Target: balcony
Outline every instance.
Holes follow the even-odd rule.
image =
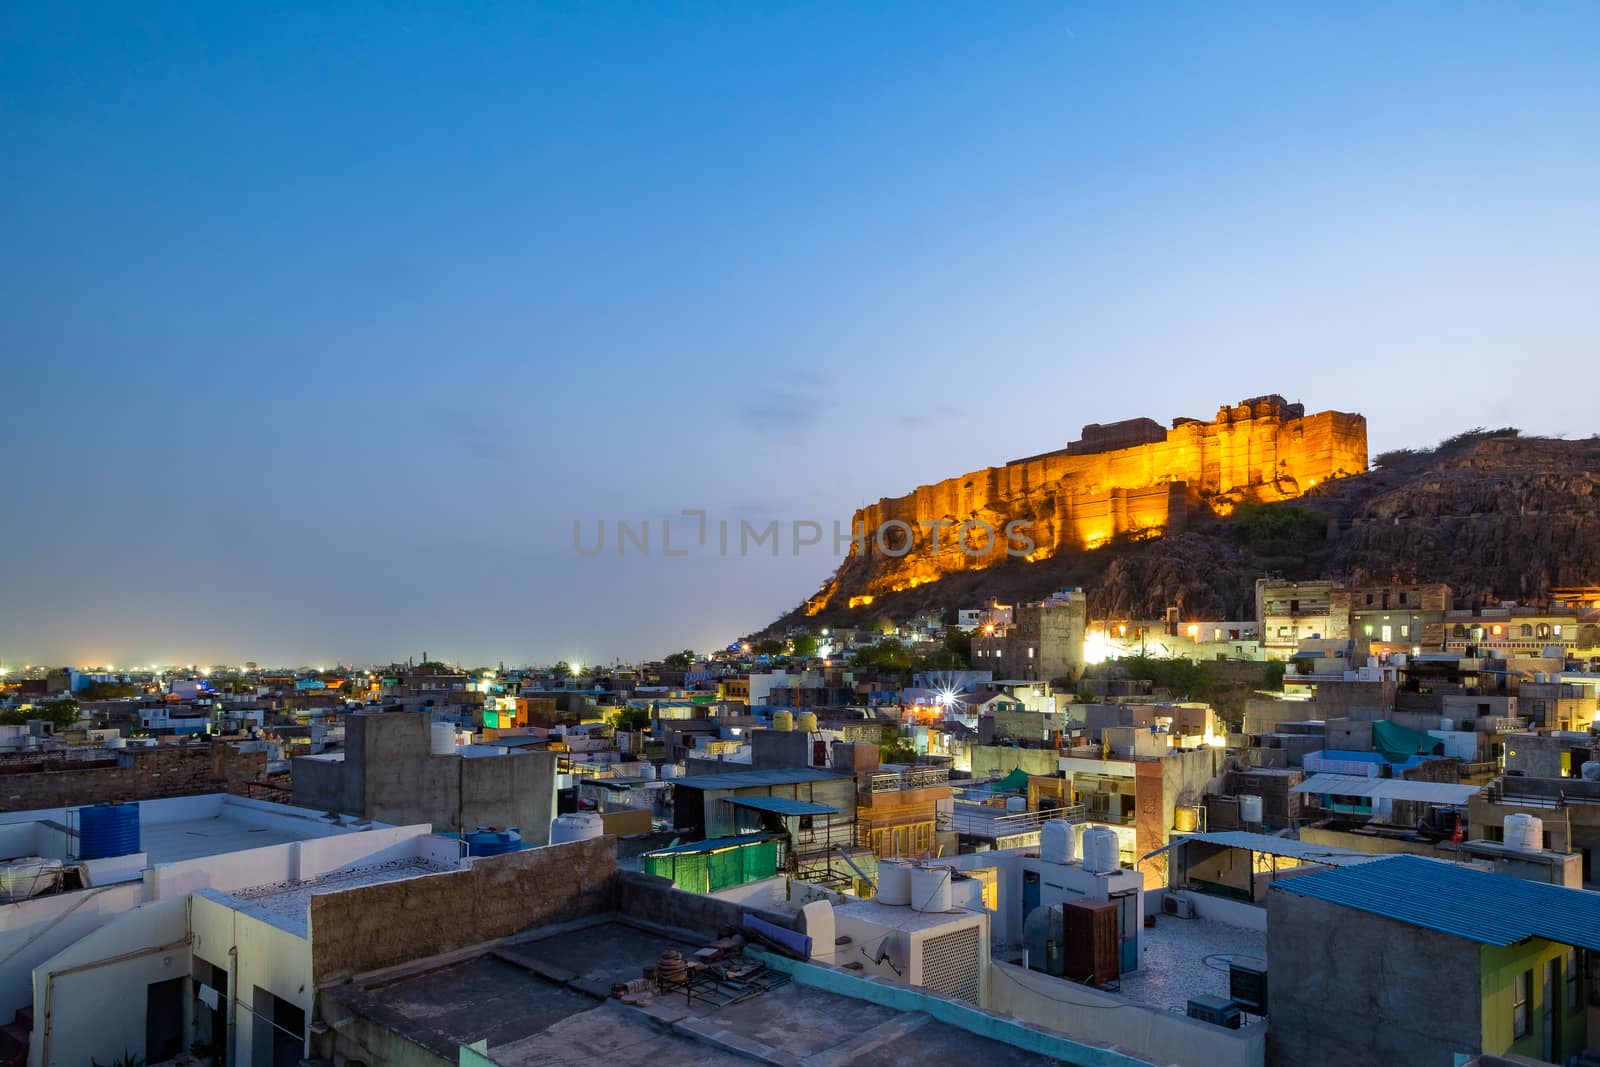
[[[1081,805],[1038,811],[1007,814],[1004,809],[964,804],[961,809],[939,819],[940,830],[953,830],[964,835],[984,838],[992,840],[1030,832],[1037,832],[1044,822],[1060,819],[1075,823],[1087,821],[1086,809]]]
[[[949,786],[949,770],[944,768],[914,767],[901,772],[881,771],[866,775],[860,791],[873,794]]]

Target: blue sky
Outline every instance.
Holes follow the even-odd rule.
[[[799,603],[833,568],[828,547],[775,559],[578,557],[572,520],[658,519],[692,507],[735,521],[845,520],[856,505],[942,477],[1062,445],[1085,421],[1212,414],[1220,404],[1266,392],[1368,415],[1373,449],[1424,444],[1478,424],[1591,435],[1600,271],[1600,8],[1584,4],[792,5],[165,5],[149,9],[14,3],[0,15],[0,392],[5,399],[0,660],[362,662],[413,653],[507,662],[631,658],[723,642]]]

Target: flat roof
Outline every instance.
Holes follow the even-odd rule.
[[[812,802],[780,797],[759,796],[755,797],[726,798],[725,802],[740,807],[779,814],[785,816],[797,816],[827,814],[838,814],[838,808]]]
[[[1168,844],[1143,856],[1141,860],[1191,842],[1243,849],[1264,854],[1294,858],[1330,866],[1348,866],[1370,862],[1381,857],[1366,853],[1266,834],[1243,831],[1214,831],[1173,837]]]
[[[654,856],[704,853],[729,849],[776,839],[778,835],[772,834],[755,834],[684,842],[645,852],[641,856]]]
[[[1267,958],[1267,932],[1205,919],[1175,919],[1163,917],[1144,931],[1142,969],[1119,977],[1119,994],[1144,1005],[1185,1014],[1188,999],[1204,996],[1230,997],[1229,963],[1234,960],[1247,965],[1263,966]]]
[[[705,790],[734,789],[797,784],[844,779],[850,776],[812,768],[779,768],[760,770],[738,771],[719,774],[701,774],[670,779],[676,785]]]
[[[1409,801],[1458,806],[1464,805],[1481,790],[1479,786],[1396,779],[1372,778],[1323,772],[1314,774],[1291,788],[1291,792]]]
[[[334,892],[448,872],[454,868],[436,865],[415,856],[377,864],[355,867],[328,873],[311,881],[238,890],[221,895],[222,902],[279,928],[302,937],[309,937],[309,909],[311,897],[319,893]]]
[[[1493,946],[1509,946],[1532,937],[1600,952],[1600,894],[1473,869],[1448,862],[1404,854],[1382,857],[1360,866],[1314,873],[1276,883],[1269,890],[1311,897],[1415,926]]]

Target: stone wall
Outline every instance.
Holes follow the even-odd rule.
[[[617,909],[619,894],[616,861],[616,838],[608,836],[477,859],[468,870],[419,877],[312,896],[310,918],[314,980],[319,984],[504,938],[523,931]]]
[[[0,812],[75,805],[146,800],[220,792],[245,794],[245,784],[265,775],[266,752],[243,752],[236,746],[214,741],[210,744],[123,749],[101,766],[53,768],[48,758],[9,760],[0,766]]]
[[[1189,511],[1203,502],[1225,512],[1243,500],[1290,500],[1329,478],[1362,473],[1367,469],[1366,424],[1361,415],[1328,411],[1309,416],[1297,415],[1294,406],[1264,398],[1220,410],[1214,421],[1178,420],[1163,440],[1086,453],[1069,448],[954,477],[862,508],[853,517],[854,529],[868,538],[853,545],[839,575],[807,607],[813,613],[823,610],[837,594],[847,601],[907,589],[959,571],[983,569],[1006,560],[1005,526],[1013,520],[1024,520],[1034,545],[1032,558],[1048,557],[1064,549],[1096,546],[1119,534],[1175,532],[1187,524]],[[893,535],[878,545],[872,535],[893,521],[910,526],[914,541],[908,553]],[[965,552],[957,536],[960,526],[980,520],[997,533],[986,551],[982,527],[970,529]],[[947,522],[935,552],[930,523]]]
[[[1275,888],[1268,893],[1269,1008],[1268,1062],[1286,1067],[1332,1064],[1450,1064],[1455,1053],[1481,1048],[1480,947],[1475,943]]]

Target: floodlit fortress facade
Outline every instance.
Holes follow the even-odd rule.
[[[1211,421],[1177,417],[1168,429],[1148,417],[1084,427],[1081,438],[1064,448],[956,477],[859,509],[853,519],[855,532],[868,535],[854,544],[841,571],[810,604],[814,611],[826,606],[849,572],[865,565],[872,571],[863,594],[851,587],[853,603],[869,602],[869,595],[910,588],[958,570],[984,568],[1007,559],[1006,523],[1025,521],[1033,560],[1070,548],[1095,548],[1120,535],[1155,536],[1184,529],[1193,513],[1227,514],[1242,502],[1290,500],[1329,478],[1361,473],[1368,468],[1366,421],[1362,415],[1329,410],[1306,416],[1303,405],[1270,394],[1221,408]],[[987,536],[985,526],[994,531],[992,551],[974,552]],[[955,536],[965,522],[966,551]],[[932,542],[933,524],[940,524],[937,551]],[[908,549],[904,529],[916,531]]]

